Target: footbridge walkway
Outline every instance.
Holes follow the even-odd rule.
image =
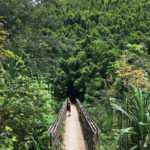
[[[69,116],[68,117],[66,107],[67,109],[67,101],[65,101],[58,114],[56,118],[53,123],[48,130],[48,149],[51,150],[61,150],[59,149],[68,150],[100,150],[100,130],[91,118],[87,112],[83,107],[81,103],[77,98],[76,100],[76,104],[71,105],[71,116]]]

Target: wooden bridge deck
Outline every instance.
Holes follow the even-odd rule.
[[[66,114],[64,135],[63,136],[63,141],[64,147],[63,145],[63,150],[86,150],[86,147],[82,132],[81,127],[79,120],[79,118],[76,106],[74,105],[72,105],[71,108],[71,116],[68,116],[68,114]]]
[[[60,143],[64,142],[63,143],[63,150],[100,150],[100,130],[86,111],[83,107],[81,103],[77,98],[76,100],[76,105],[72,105],[72,107],[71,116],[66,116],[67,101],[65,101],[60,110],[56,118],[53,123],[48,130],[48,149],[51,150],[59,150],[60,148]],[[64,127],[63,128],[64,123],[63,123],[65,119],[65,127],[63,137],[63,141],[61,132]],[[83,138],[83,134],[84,136],[86,138]],[[82,125],[82,129],[81,131],[81,127]],[[61,148],[62,150],[62,145]]]

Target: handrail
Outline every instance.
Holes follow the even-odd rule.
[[[88,145],[88,150],[100,150],[100,132],[101,132],[100,130],[89,115],[83,107],[80,101],[78,100],[80,99],[76,99],[76,104],[79,115],[79,117],[81,124],[84,136]]]
[[[49,150],[52,146],[53,147],[56,149],[54,150],[58,149],[56,144],[59,142],[61,142],[61,139],[60,130],[63,124],[63,121],[66,115],[67,100],[66,102],[66,99],[60,110],[56,118],[53,123],[48,130],[48,148]]]

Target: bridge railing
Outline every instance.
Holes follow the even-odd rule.
[[[61,142],[61,129],[63,125],[63,121],[66,115],[66,113],[67,101],[65,101],[60,110],[56,118],[53,123],[48,130],[48,149],[51,149],[52,147],[56,150],[58,149],[57,144]]]
[[[85,139],[88,145],[88,150],[100,150],[100,130],[89,115],[83,107],[81,103],[78,99],[76,99],[76,103],[77,109],[79,113],[79,119],[81,123],[82,128]]]

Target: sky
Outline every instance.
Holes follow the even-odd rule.
[[[40,0],[32,0],[34,4],[38,4],[41,3]]]

